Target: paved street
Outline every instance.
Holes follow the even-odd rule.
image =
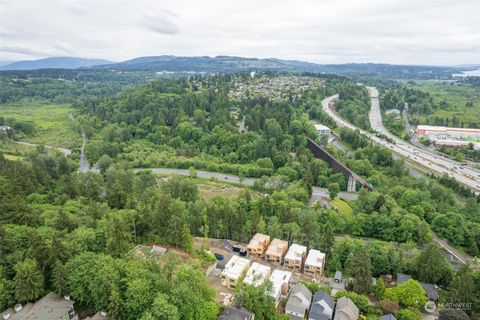
[[[480,171],[467,166],[460,165],[454,161],[439,156],[433,155],[402,140],[392,134],[384,128],[378,101],[378,93],[377,88],[369,87],[372,106],[369,116],[372,129],[395,142],[391,143],[376,135],[356,127],[339,116],[332,108],[334,100],[338,98],[338,94],[326,98],[322,103],[323,110],[340,126],[346,127],[353,130],[359,130],[360,133],[366,136],[372,141],[389,149],[406,160],[439,175],[447,174],[476,193],[480,193]]]
[[[214,178],[220,181],[235,183],[251,186],[253,186],[256,179],[252,178],[246,178],[242,179],[238,176],[227,174],[198,170],[196,170],[197,177],[209,179]],[[174,174],[188,176],[190,175],[190,171],[187,169],[162,168],[150,168],[148,169],[134,169],[134,171],[150,170],[154,174]]]

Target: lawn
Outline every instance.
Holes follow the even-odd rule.
[[[338,210],[341,215],[348,219],[351,219],[353,216],[353,210],[348,203],[343,200],[339,198],[336,198],[330,201],[331,206]]]
[[[38,102],[30,102],[28,103],[23,103],[0,105],[0,113],[2,117],[11,118],[22,121],[28,121],[33,123],[36,131],[33,135],[25,136],[20,136],[20,140],[31,143],[48,145],[60,147],[75,148],[81,146],[81,135],[74,129],[73,121],[69,118],[69,114],[75,110],[70,106],[66,105],[49,104]]]
[[[436,111],[429,115],[419,116],[420,123],[432,124],[436,117],[443,118],[447,118],[452,119],[455,115],[460,121],[459,126],[469,127],[472,120],[477,120],[478,122],[480,111],[480,89],[467,85],[458,85],[446,84],[439,82],[426,81],[422,82],[418,82],[414,85],[406,85],[422,91],[429,92],[432,97],[435,104],[438,105],[440,102],[445,100],[447,104],[446,108],[434,110]],[[473,107],[468,107],[465,105],[469,102],[473,102]]]

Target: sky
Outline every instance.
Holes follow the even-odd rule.
[[[57,56],[73,56],[121,61],[141,56],[164,55],[198,56],[234,55],[247,57],[293,59],[322,63],[374,62],[379,63],[445,65],[480,64],[480,0],[221,0],[0,0],[0,60],[26,60]]]

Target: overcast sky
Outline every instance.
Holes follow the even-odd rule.
[[[444,65],[480,63],[480,0],[196,0],[0,0],[0,60],[20,60],[41,58],[51,56],[76,56],[120,61],[140,56],[157,55],[234,55],[252,57],[272,57],[303,60],[321,63],[374,62],[405,64],[427,64]]]

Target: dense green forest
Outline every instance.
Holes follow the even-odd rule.
[[[114,319],[162,319],[167,314],[169,319],[216,319],[219,311],[203,271],[213,257],[194,245],[193,237],[225,238],[245,242],[257,232],[327,251],[329,271],[342,269],[355,276],[355,262],[365,254],[371,262],[372,276],[400,272],[413,274],[420,280],[436,283],[453,293],[458,286],[455,273],[442,255],[425,254],[416,247],[431,242],[431,230],[474,256],[480,253],[480,206],[475,198],[468,195],[461,203],[453,190],[429,178],[415,179],[408,175],[401,161],[394,160],[389,150],[372,144],[359,133],[344,129],[338,131],[343,143],[352,151],[347,153],[328,147],[340,160],[375,186],[376,192],[360,191],[359,199],[350,203],[355,212],[350,217],[335,210],[306,207],[312,186],[346,189],[344,175],[333,173],[325,162],[314,158],[306,146],[306,137],[317,138],[311,119],[334,126],[321,109],[321,99],[338,92],[341,96],[336,108],[344,117],[364,128],[368,128],[369,99],[366,90],[348,78],[320,77],[325,82],[321,89],[307,90],[301,95],[280,100],[260,96],[230,97],[239,82],[255,81],[247,74],[240,74],[156,80],[116,93],[119,89],[100,88],[78,98],[70,88],[44,87],[45,82],[31,83],[31,90],[10,94],[7,99],[39,98],[37,92],[44,91],[40,98],[55,100],[67,91],[78,114],[78,121],[89,137],[85,152],[90,162],[97,164],[99,171],[78,172],[77,158],[49,152],[40,147],[21,160],[8,160],[0,153],[0,289],[0,310],[14,303],[35,300],[47,289],[69,294],[88,311],[106,309]],[[147,172],[135,172],[131,169],[153,167],[190,168],[193,174],[200,169],[260,178],[251,189],[247,188],[236,198],[215,197],[209,201],[203,199],[193,178],[172,176],[165,180]],[[135,244],[160,243],[184,250],[193,258],[187,263],[170,258],[160,264],[131,257]],[[259,293],[250,288],[241,288],[239,293],[245,305],[252,304]],[[425,258],[438,257],[434,275],[424,273]],[[266,300],[263,319],[282,319],[271,311],[272,301]],[[346,239],[335,235],[375,238],[368,246],[361,240]],[[476,283],[480,284],[480,273],[468,270]],[[479,284],[471,299],[480,299]],[[238,130],[243,118],[247,132]],[[253,191],[261,191],[263,195],[254,197]],[[362,293],[370,291],[356,288]]]

